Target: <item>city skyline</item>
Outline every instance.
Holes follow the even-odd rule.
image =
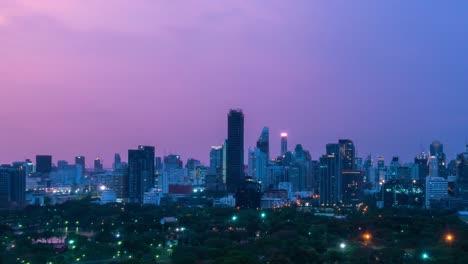
[[[468,4],[460,1],[429,4],[425,1],[382,3],[367,1],[340,4],[297,1],[293,4],[272,0],[268,5],[259,1],[218,3],[185,1],[132,3],[117,1],[111,6],[90,2],[85,4],[80,1],[6,1],[0,2],[0,57],[0,86],[7,99],[0,106],[0,121],[4,124],[0,133],[0,163],[10,163],[43,154],[53,155],[55,161],[61,158],[72,162],[75,156],[84,155],[90,161],[100,156],[106,167],[111,167],[114,153],[121,153],[125,159],[128,148],[141,144],[155,146],[157,155],[177,153],[185,159],[196,158],[207,164],[211,145],[222,145],[226,137],[225,115],[229,108],[242,108],[245,114],[245,154],[249,146],[254,146],[263,126],[270,127],[272,156],[280,152],[279,133],[287,131],[290,150],[300,143],[316,160],[324,153],[325,144],[348,138],[355,142],[359,157],[383,155],[388,162],[393,155],[408,163],[422,150],[429,151],[429,144],[436,139],[444,143],[448,161],[464,150],[468,132],[468,124],[462,111],[468,92],[468,81],[464,75],[468,53],[464,48],[468,43],[468,19],[463,12]]]
[[[385,157],[385,164],[389,164],[393,157],[399,157],[403,163],[412,163],[415,157],[423,153],[431,157],[430,149],[432,143],[439,142],[443,144],[448,161],[455,159],[459,153],[465,151],[468,147],[468,141],[460,145],[460,149],[455,151],[455,154],[451,155],[446,151],[447,147],[445,143],[437,139],[435,139],[427,144],[420,144],[419,151],[415,151],[414,154],[408,154],[408,159],[404,159],[405,155],[401,155],[397,154],[386,156],[382,154],[377,154],[370,152],[366,154],[359,152],[359,143],[357,143],[356,156],[363,159],[369,156],[376,162],[378,157]],[[286,138],[289,144],[288,151],[294,151],[295,145],[301,145],[312,154],[312,158],[315,160],[319,160],[321,156],[326,152],[326,145],[334,141],[332,140],[323,144],[323,149],[314,150],[310,150],[303,143],[292,141],[288,131],[286,130],[279,130],[280,132],[269,139],[270,145],[274,151],[270,159],[272,159],[282,155],[283,139]],[[116,154],[122,155],[125,161],[128,161],[128,155],[126,155],[130,147],[120,152],[112,152],[112,158],[104,159],[103,160],[102,155],[90,156],[80,154],[65,158],[55,155],[55,153],[50,153],[40,152],[24,158],[3,162],[6,164],[19,161],[32,160],[37,156],[48,155],[52,156],[52,163],[57,165],[57,161],[63,160],[71,163],[79,157],[85,157],[90,161],[100,160],[104,165],[105,168],[111,168]],[[208,151],[201,157],[188,156],[181,152],[168,149],[160,150],[158,147],[151,144],[145,144],[147,145],[155,147],[155,153],[157,157],[164,157],[173,154],[180,155],[183,161],[193,158],[200,160],[203,164],[208,165],[209,163],[210,148],[214,146],[222,145],[222,143],[207,146]],[[248,149],[255,147],[255,143],[248,143],[244,142],[244,164],[247,165],[248,155]],[[346,140],[351,139],[356,143],[356,141],[351,138],[342,137],[334,140]],[[90,168],[94,165],[90,163],[85,167]],[[241,108],[231,108],[235,110],[243,111]],[[223,142],[228,138],[227,133]],[[270,129],[266,125],[263,129]],[[250,131],[244,131],[245,135]],[[227,125],[225,125],[227,131]]]

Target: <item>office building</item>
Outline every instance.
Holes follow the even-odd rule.
[[[77,165],[81,166],[84,171],[86,168],[86,164],[85,157],[83,156],[76,156],[75,159],[75,165]]]
[[[224,151],[222,146],[213,146],[211,147],[210,156],[210,167],[209,174],[214,175],[222,175],[223,167],[223,153]]]
[[[443,144],[439,141],[435,141],[431,143],[430,148],[430,155],[436,157],[438,162],[438,167],[439,173],[438,171],[439,176],[443,177],[447,177],[447,172],[446,155],[444,152],[444,148]]]
[[[284,132],[280,134],[281,138],[281,156],[284,156],[288,150],[287,144],[288,138],[288,134]]]
[[[121,162],[121,157],[119,153],[115,153],[114,156],[113,169],[116,170],[114,169],[118,168],[122,161]]]
[[[426,176],[425,186],[426,190],[425,195],[425,204],[426,208],[433,208],[435,203],[436,204],[444,203],[444,201],[448,199],[448,184],[447,180],[441,177],[432,176],[428,176],[427,178]]]
[[[103,163],[102,161],[99,157],[95,159],[94,162],[94,171],[98,172],[103,171]]]
[[[341,194],[340,190],[341,184],[337,184],[341,179],[340,160],[338,156],[333,152],[333,148],[331,145],[329,150],[327,144],[327,152],[330,152],[326,155],[324,155],[320,158],[319,173],[319,204],[322,206],[332,206],[340,203],[341,199]]]
[[[21,166],[2,165],[0,168],[0,208],[23,208],[26,204],[26,198],[25,194],[26,190],[26,171],[24,166],[20,165]]]
[[[260,208],[261,202],[261,195],[260,184],[256,182],[250,177],[247,176],[240,185],[236,193],[236,207],[243,208],[248,208],[255,209]]]
[[[235,193],[243,181],[244,175],[244,113],[240,110],[231,110],[228,115],[228,136],[227,143],[226,186],[228,193]]]
[[[355,168],[355,155],[356,157],[355,151],[356,153],[354,142],[348,139],[341,139],[337,142],[340,146],[340,156],[342,164],[342,169],[345,170],[354,170]]]
[[[52,156],[48,155],[37,155],[36,158],[36,172],[42,174],[46,174],[51,172],[52,170]]]
[[[155,175],[154,170],[155,155],[155,151],[154,147],[146,146],[139,146],[137,150],[128,150],[128,197],[130,203],[138,203],[142,204],[144,200],[144,193],[154,187],[154,179]]]

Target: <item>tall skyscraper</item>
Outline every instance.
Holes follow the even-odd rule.
[[[463,207],[468,207],[468,145],[466,146],[466,150],[465,152],[458,155],[457,156],[456,166],[457,170],[457,178],[458,194],[463,203]]]
[[[235,193],[239,187],[244,178],[244,115],[242,110],[237,110],[231,109],[228,115],[228,128],[227,151],[226,183],[227,191],[229,193]]]
[[[281,134],[281,156],[285,155],[288,150],[287,143],[288,134],[284,132],[282,133]]]
[[[26,178],[26,175],[24,166],[20,166],[2,165],[0,168],[0,208],[13,207],[23,207],[25,204]]]
[[[75,159],[75,165],[80,165],[84,171],[85,167],[86,169],[85,157],[83,156],[76,156]]]
[[[52,156],[48,155],[37,155],[36,158],[36,172],[44,174],[49,173],[52,171]]]
[[[269,159],[269,137],[269,129],[268,127],[264,127],[262,130],[261,134],[257,141],[256,146],[260,151],[266,154],[268,161]]]
[[[354,142],[348,139],[340,139],[338,143],[339,143],[340,147],[340,156],[342,163],[342,169],[345,170],[354,170],[355,168],[355,147]]]
[[[255,180],[259,180],[256,177],[256,154],[257,148],[252,149],[250,146],[248,149],[248,156],[247,175],[251,177]]]
[[[138,203],[142,204],[144,200],[144,192],[154,187],[154,174],[155,151],[154,147],[146,146],[139,146],[137,150],[128,150],[128,197],[130,203]]]
[[[140,145],[137,149],[144,152],[144,154],[146,167],[144,168],[145,174],[145,191],[155,187],[154,181],[155,182],[154,176],[155,178],[155,147],[153,146],[144,146]]]
[[[223,165],[223,147],[221,146],[213,146],[211,147],[210,156],[210,169],[209,173],[212,175],[222,175]]]
[[[429,163],[429,176],[432,177],[439,177],[439,162],[437,157],[435,156],[431,156]]]
[[[113,168],[114,170],[119,167],[119,166],[121,163],[121,157],[119,153],[115,153],[114,158]]]
[[[446,155],[444,152],[443,145],[440,141],[435,141],[431,143],[430,148],[430,155],[436,157],[438,161],[439,175],[439,176],[443,177],[447,177],[447,170],[446,165],[447,167],[446,160]]]
[[[329,206],[340,203],[340,198],[338,182],[341,180],[339,166],[340,163],[339,158],[334,152],[330,151],[330,154],[324,155],[320,158],[319,173],[319,201],[320,205],[325,206]],[[333,147],[328,148],[327,144],[327,152],[333,148]]]
[[[427,176],[426,179],[425,185],[426,189],[425,198],[425,206],[428,208],[434,207],[433,204],[442,201],[448,197],[448,184],[447,180],[441,177],[434,176]]]
[[[415,157],[415,161],[414,162],[418,167],[418,172],[419,176],[418,180],[424,180],[426,176],[430,175],[429,174],[428,165],[428,156],[424,152],[419,155]]]
[[[97,171],[102,171],[103,169],[103,164],[102,160],[98,157],[94,160],[94,170]]]

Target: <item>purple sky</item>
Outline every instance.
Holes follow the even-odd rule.
[[[468,1],[393,1],[227,0],[115,1],[81,0],[0,0],[0,164],[33,157],[37,154],[52,154],[55,162],[60,159],[72,160],[75,155],[86,155],[89,161],[98,156],[103,157],[106,167],[110,166],[115,152],[120,152],[125,160],[127,150],[141,144],[155,145],[159,156],[175,152],[186,158],[191,157],[207,162],[210,145],[220,145],[227,135],[227,113],[230,107],[242,108],[246,116],[246,147],[253,146],[263,126],[270,126],[272,151],[275,156],[279,151],[279,133],[284,130],[289,133],[290,148],[300,142],[316,158],[324,152],[326,143],[335,142],[340,138],[349,138],[355,141],[359,155],[384,155],[388,161],[395,154],[407,162],[423,147],[426,151],[431,141],[437,139],[443,142],[449,158],[462,151],[468,134]]]

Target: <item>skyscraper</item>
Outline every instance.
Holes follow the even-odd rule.
[[[235,193],[239,187],[242,180],[243,183],[244,173],[244,115],[242,110],[237,110],[231,109],[228,115],[228,128],[227,151],[226,183],[227,191],[229,193]]]
[[[342,163],[342,169],[345,170],[354,170],[355,168],[355,147],[354,142],[348,139],[340,139],[338,143],[339,143],[340,147],[340,156]]]
[[[23,207],[25,204],[26,179],[26,175],[24,166],[20,166],[14,167],[10,165],[2,165],[0,168],[0,208],[12,207]]]
[[[80,165],[84,171],[85,167],[86,169],[85,158],[84,156],[76,156],[75,159],[75,165]]]
[[[155,169],[155,147],[153,146],[144,146],[140,145],[137,149],[144,152],[144,155],[146,167],[144,168],[145,176],[145,191],[155,187],[154,185]]]
[[[281,134],[281,156],[285,155],[288,150],[287,146],[287,142],[288,134],[284,132],[282,133]]]
[[[429,174],[428,165],[428,157],[424,152],[419,155],[415,157],[415,163],[418,167],[419,176],[418,180],[424,180],[426,176],[430,175]]]
[[[142,204],[144,199],[144,192],[154,187],[154,171],[155,151],[154,147],[146,146],[139,146],[137,150],[128,150],[128,197],[130,203],[138,203]]]
[[[457,156],[456,167],[457,165],[457,176],[458,194],[463,203],[463,207],[468,207],[468,145],[466,146],[466,150],[465,152],[458,155]]]
[[[119,166],[121,163],[121,157],[119,153],[115,153],[114,158],[113,168],[114,170],[119,167]]]
[[[262,152],[266,154],[268,161],[269,159],[269,129],[268,127],[264,127],[258,140],[257,139],[256,147]]]
[[[320,158],[319,173],[319,201],[320,205],[324,206],[328,206],[338,204],[340,200],[339,187],[337,182],[341,180],[340,174],[339,165],[340,164],[338,156],[334,153],[330,151],[330,153],[326,155],[324,155]],[[330,145],[330,150],[333,148]],[[327,149],[328,151],[328,144]]]
[[[215,175],[222,175],[223,165],[223,147],[221,146],[213,146],[211,147],[210,156],[210,174]]]
[[[436,157],[438,161],[438,164],[439,176],[443,177],[447,177],[446,159],[446,155],[444,152],[443,145],[440,141],[435,141],[431,143],[430,148],[430,155]]]
[[[46,173],[50,173],[52,170],[52,156],[48,155],[37,155],[36,158],[36,172],[39,173],[45,174]]]
[[[103,164],[102,160],[98,157],[94,160],[94,170],[97,171],[102,171],[103,169]]]

